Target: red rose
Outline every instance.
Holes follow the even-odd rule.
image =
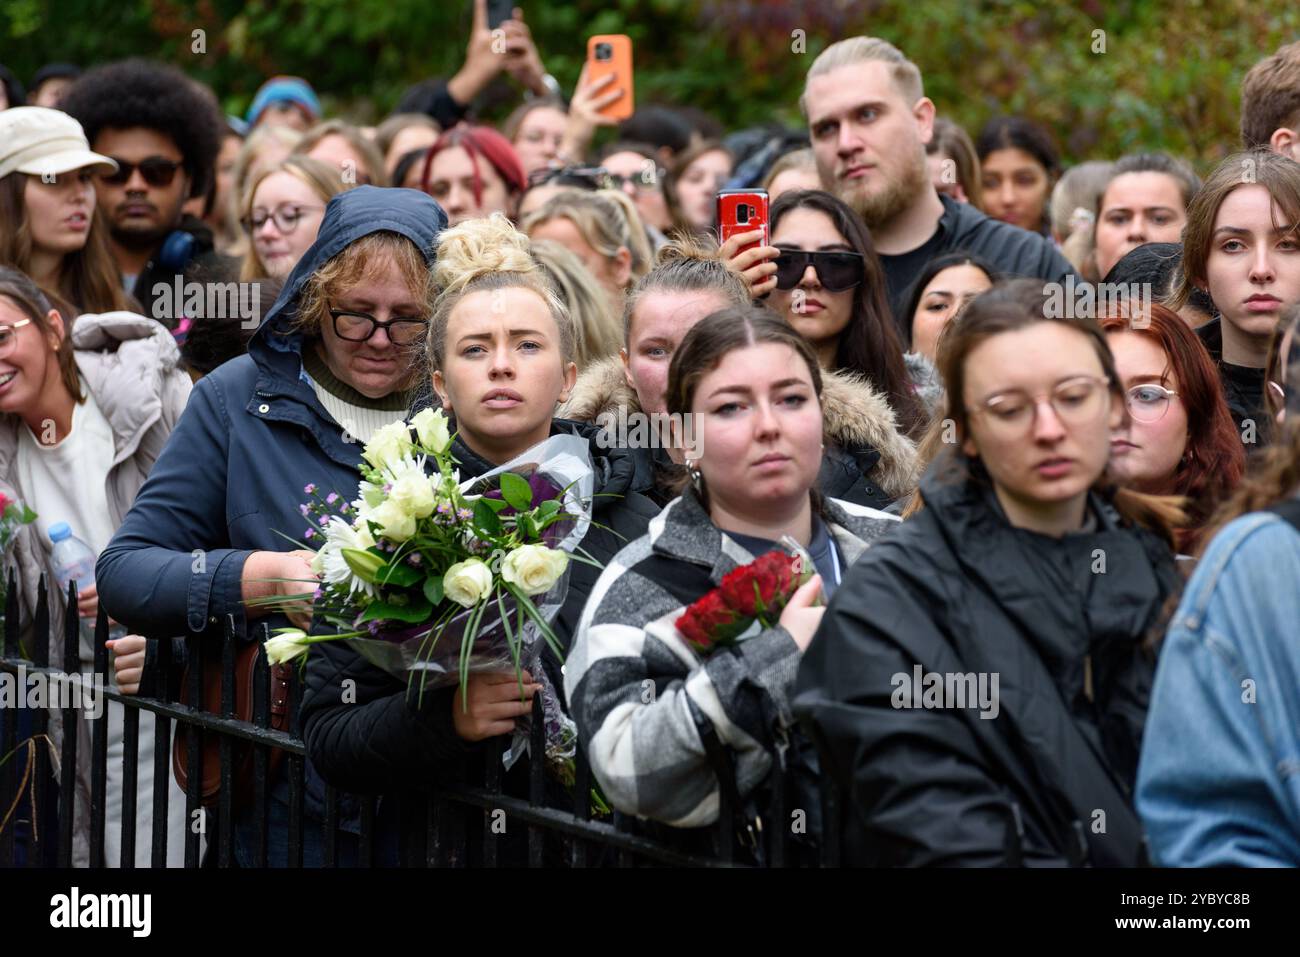
[[[693,604],[677,619],[676,627],[689,643],[702,652],[709,652],[718,642],[725,642],[735,635],[736,614],[727,606],[718,590],[714,589]]]
[[[0,516],[2,516],[12,502],[9,498],[2,493],[0,493]]]
[[[773,551],[746,565],[738,567],[724,577],[719,589],[727,603],[740,614],[751,618],[767,614],[774,610],[782,607],[793,590],[794,576],[790,557],[783,553]]]

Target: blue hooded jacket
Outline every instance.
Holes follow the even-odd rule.
[[[316,240],[292,271],[280,295],[251,340],[248,354],[226,363],[196,384],[188,405],[119,530],[98,560],[96,572],[101,601],[110,615],[136,632],[156,637],[219,629],[224,615],[233,614],[239,634],[246,630],[241,584],[244,562],[253,550],[288,551],[309,545],[302,536],[308,527],[298,508],[308,498],[303,487],[314,482],[322,495],[335,491],[349,500],[357,495],[361,444],[333,420],[302,373],[303,333],[291,330],[306,281],[320,266],[357,240],[376,232],[388,231],[410,239],[432,265],[437,238],[447,224],[446,214],[428,195],[414,190],[362,186],[337,195],[330,200]],[[282,616],[270,617],[271,625],[286,624]]]

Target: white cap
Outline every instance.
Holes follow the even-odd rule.
[[[0,178],[16,172],[40,176],[53,176],[90,166],[101,166],[116,171],[119,165],[110,158],[91,151],[82,127],[73,117],[59,110],[40,107],[22,106],[0,111]]]

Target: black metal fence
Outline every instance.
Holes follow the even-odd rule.
[[[90,784],[89,817],[89,866],[134,866],[137,841],[150,839],[152,867],[166,866],[173,728],[185,727],[188,768],[199,768],[205,741],[217,740],[221,787],[214,804],[203,806],[201,774],[188,774],[185,801],[185,867],[234,867],[236,814],[253,823],[252,864],[266,867],[273,828],[283,827],[288,860],[270,860],[272,866],[302,867],[310,829],[318,828],[321,865],[389,863],[377,857],[377,801],[374,795],[346,795],[326,785],[323,821],[306,813],[306,756],[302,738],[271,727],[271,671],[260,648],[254,670],[252,721],[235,717],[235,663],[239,637],[227,619],[220,661],[221,712],[202,711],[205,656],[199,652],[202,635],[187,635],[186,704],[178,690],[170,639],[158,640],[155,674],[161,680],[152,698],[109,691],[108,622],[101,608],[97,624],[92,680],[102,681],[104,707],[91,724]],[[401,806],[397,864],[414,867],[477,866],[785,866],[809,862],[809,847],[790,825],[790,782],[780,766],[772,770],[767,833],[737,834],[735,809],[724,787],[717,827],[689,833],[693,840],[658,839],[677,832],[614,815],[593,820],[590,768],[580,747],[570,805],[557,807],[541,760],[530,761],[524,797],[504,789],[501,754],[510,741],[506,737],[486,748],[488,758],[468,764],[455,775]],[[0,867],[72,866],[78,753],[77,708],[64,708],[56,789],[48,710],[18,707],[0,712]],[[21,647],[17,587],[11,572],[7,592],[0,674],[62,676],[79,674],[79,623],[74,613],[65,616],[61,669],[49,662],[50,600],[43,577],[26,647]],[[123,705],[121,861],[105,861],[109,700]],[[137,774],[141,711],[154,714],[152,834],[136,834]],[[822,841],[813,859],[824,866],[838,864],[838,802],[823,794],[820,805]],[[236,762],[251,750],[251,800],[236,806]],[[271,790],[277,784],[288,793],[288,826],[270,821]],[[296,727],[303,689],[295,675],[289,686],[290,727]],[[359,832],[342,830],[339,809],[346,802],[359,809]],[[544,729],[537,701],[532,726],[531,754],[542,755]],[[76,591],[70,586],[67,608],[76,609]],[[263,624],[252,637],[260,643],[268,636]],[[273,770],[272,751],[284,752],[278,768]],[[755,838],[760,853],[744,846],[747,837]],[[356,853],[341,854],[341,841]]]

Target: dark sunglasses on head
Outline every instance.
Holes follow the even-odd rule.
[[[601,167],[567,166],[569,167],[550,167],[536,170],[529,176],[528,183],[529,188],[550,184],[592,190],[612,188],[614,184],[609,171]]]
[[[123,185],[129,181],[134,171],[138,168],[146,183],[154,187],[165,187],[171,184],[177,171],[183,164],[161,157],[148,157],[138,164],[134,164],[117,157],[112,157],[118,164],[118,171],[101,173],[100,177],[103,182],[114,185]]]
[[[798,285],[809,264],[814,267],[821,285],[829,292],[843,292],[856,286],[862,281],[864,273],[864,258],[860,253],[843,251],[815,252],[792,250],[783,250],[774,260],[777,266],[776,279],[777,288],[783,290],[792,289]]]

